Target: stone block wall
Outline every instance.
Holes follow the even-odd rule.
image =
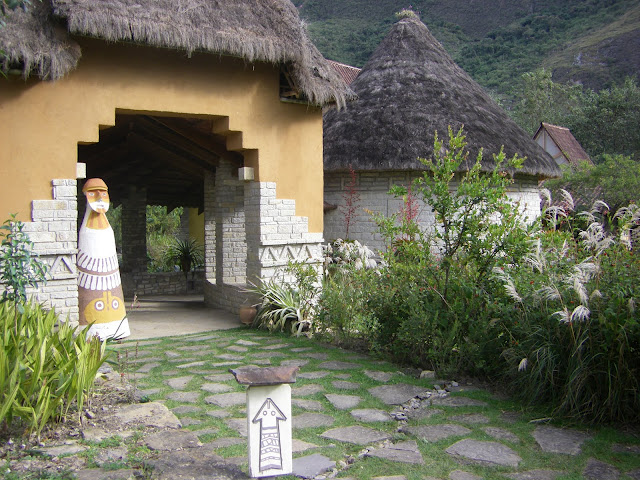
[[[246,244],[245,221],[244,186],[237,176],[237,168],[229,162],[222,160],[216,170],[215,185],[215,191],[213,199],[213,208],[215,213],[216,279],[216,284],[246,284],[247,249]]]
[[[236,313],[239,307],[245,300],[244,291],[246,287],[247,255],[244,203],[244,184],[238,180],[236,168],[229,161],[221,160],[215,173],[206,172],[204,182],[205,246],[204,291],[205,303]]]
[[[516,177],[516,180],[507,193],[511,199],[517,203],[522,214],[526,217],[529,222],[532,222],[541,215],[541,208],[540,187],[537,179],[533,178],[520,178]]]
[[[395,185],[409,186],[417,174],[409,172],[363,172],[356,175],[356,188],[360,197],[357,210],[351,221],[349,229],[349,237],[360,242],[375,251],[384,251],[386,247],[370,212],[379,213],[388,216],[401,212],[403,205],[402,199],[396,199],[388,193],[391,187]],[[349,173],[325,173],[324,202],[339,207],[325,213],[324,224],[324,236],[327,241],[333,241],[339,238],[345,238],[346,234],[345,214],[343,208],[345,204],[344,195],[351,180]],[[422,202],[418,200],[418,221],[424,225],[434,225],[434,218],[430,208]]]
[[[24,222],[24,230],[34,244],[34,251],[42,261],[48,264],[50,268],[49,280],[37,289],[28,289],[29,295],[36,301],[48,308],[54,309],[62,320],[67,320],[76,325],[79,318],[76,259],[77,251],[77,183],[75,179],[53,179],[52,184],[52,200],[32,200],[31,222]]]
[[[215,187],[205,181],[205,235],[207,247],[205,294],[206,302],[236,313],[241,305],[255,304],[258,299],[246,290],[248,282],[256,284],[261,280],[267,280],[278,274],[289,261],[302,261],[319,266],[322,262],[322,233],[308,233],[308,217],[295,216],[295,200],[276,198],[276,184],[272,182],[240,182],[231,178],[221,181],[220,176],[216,174]],[[222,237],[228,239],[217,244],[214,252],[210,239]],[[239,202],[238,182],[242,187],[242,205]],[[211,206],[218,214],[207,213]],[[224,258],[225,249],[232,254]],[[214,193],[219,188],[227,192]]]
[[[308,228],[308,217],[295,216],[295,199],[276,199],[276,182],[250,182],[245,185],[245,196],[247,235],[247,245],[250,251],[257,252],[257,260],[248,265],[248,278],[254,282],[260,279],[267,279],[271,278],[291,261],[308,263],[314,265],[320,265],[322,261],[322,253],[323,233],[309,233]]]
[[[187,282],[183,272],[156,272],[152,273],[146,272],[127,272],[121,273],[123,291],[125,298],[130,299],[136,295],[139,297],[153,295],[173,295],[196,294],[203,293],[204,271],[203,270],[188,273]]]
[[[383,240],[371,215],[368,211],[375,212],[388,216],[401,211],[403,204],[402,199],[396,199],[388,193],[393,185],[409,186],[419,174],[415,172],[363,172],[357,174],[356,187],[360,197],[357,211],[351,221],[349,232],[349,237],[362,243],[375,251],[384,251],[386,247]],[[332,241],[338,238],[345,238],[346,230],[344,210],[345,200],[344,196],[352,177],[347,173],[325,173],[324,202],[339,207],[324,213],[324,236],[327,241]],[[522,213],[531,221],[540,216],[540,203],[538,181],[534,178],[516,178],[516,182],[509,188],[508,194],[519,206]],[[434,225],[434,217],[430,207],[418,200],[418,222],[427,228]]]
[[[205,277],[206,281],[215,283],[216,275],[216,224],[215,201],[215,176],[210,172],[205,172],[204,185],[204,245],[205,267]]]
[[[145,188],[140,188],[130,187],[127,198],[122,199],[121,230],[122,232],[122,259],[120,267],[121,272],[147,272],[147,266],[146,223],[146,213],[147,193]]]

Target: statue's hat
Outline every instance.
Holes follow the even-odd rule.
[[[106,183],[102,179],[98,178],[91,178],[86,181],[82,189],[83,193],[94,190],[108,190]]]

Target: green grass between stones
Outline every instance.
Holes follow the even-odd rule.
[[[407,425],[435,425],[445,423],[457,423],[471,430],[471,435],[452,437],[436,442],[427,442],[397,431],[397,421],[361,425],[391,434],[393,441],[416,440],[424,460],[424,465],[410,465],[369,457],[357,458],[363,447],[326,439],[320,436],[325,430],[359,424],[348,410],[338,410],[326,399],[325,394],[355,395],[362,398],[356,409],[370,408],[393,412],[396,407],[386,405],[368,392],[369,388],[385,384],[405,383],[431,389],[433,382],[405,374],[402,368],[389,362],[321,344],[305,338],[296,338],[242,328],[231,330],[137,342],[126,342],[113,346],[120,354],[119,371],[140,390],[160,389],[147,397],[152,401],[162,401],[170,409],[182,406],[197,407],[198,411],[177,414],[180,419],[196,419],[202,423],[183,427],[195,433],[209,431],[199,437],[204,444],[225,437],[242,438],[238,432],[227,424],[228,420],[245,418],[245,404],[222,408],[205,402],[205,398],[214,394],[200,389],[206,383],[218,383],[230,386],[229,392],[244,392],[245,388],[228,375],[228,369],[250,364],[261,366],[279,366],[283,361],[297,359],[309,361],[299,369],[301,373],[325,370],[321,364],[330,360],[357,364],[355,368],[347,370],[330,370],[326,377],[315,379],[298,378],[294,389],[308,385],[319,385],[323,391],[302,397],[293,394],[294,398],[319,401],[323,406],[321,413],[335,418],[331,427],[319,427],[294,430],[293,437],[319,447],[293,456],[298,457],[316,453],[323,454],[336,462],[345,461],[351,457],[356,458],[353,464],[337,476],[367,480],[376,476],[403,475],[410,480],[420,480],[427,476],[446,479],[453,470],[463,470],[489,480],[504,480],[506,473],[536,469],[553,469],[565,472],[559,479],[580,479],[588,458],[594,458],[612,464],[623,473],[640,467],[640,455],[611,452],[612,444],[640,444],[640,438],[609,427],[591,427],[588,432],[594,436],[583,444],[581,454],[576,457],[542,452],[531,435],[538,424],[530,421],[544,418],[549,414],[541,409],[528,409],[509,399],[485,390],[476,390],[452,394],[484,401],[488,406],[472,407],[436,406],[444,413],[427,418],[409,420]],[[461,464],[446,453],[444,449],[463,438],[490,441],[496,441],[482,430],[486,427],[500,427],[517,435],[519,442],[501,441],[523,458],[518,469]],[[472,425],[449,420],[451,416],[478,412],[488,417],[489,423]],[[226,458],[247,456],[246,438],[242,443],[219,448],[217,452]],[[178,392],[197,392],[196,402],[182,402],[165,398],[169,393]],[[391,379],[384,383],[372,379],[365,374],[365,370],[393,373]],[[182,390],[172,388],[166,383],[170,378],[193,376]],[[358,384],[358,389],[337,389],[331,382],[344,380]],[[150,362],[159,363],[142,376],[136,372]],[[514,422],[508,424],[502,417],[506,411],[518,415]],[[308,411],[294,405],[291,412],[295,416]],[[221,359],[219,355],[241,357],[242,361]],[[205,362],[189,368],[179,368],[188,362]],[[245,347],[246,351],[228,350],[229,346]],[[239,340],[260,343],[256,345],[237,344]],[[224,411],[230,415],[220,418],[212,415]],[[263,348],[285,343],[282,348]],[[316,354],[325,354],[325,358],[315,358]],[[571,424],[572,428],[583,429],[580,425]],[[140,451],[145,449],[138,443],[136,448]],[[246,461],[241,467],[247,471]],[[298,353],[292,349],[305,349]]]

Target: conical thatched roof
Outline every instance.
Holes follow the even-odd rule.
[[[428,158],[432,157],[434,130],[441,138],[446,139],[449,125],[456,131],[463,125],[468,145],[474,160],[478,149],[484,147],[483,169],[492,169],[492,153],[498,153],[502,144],[509,158],[516,153],[527,158],[521,173],[542,177],[560,176],[560,170],[550,156],[529,137],[488,94],[457,65],[418,17],[405,17],[398,21],[378,47],[351,86],[358,98],[341,111],[331,110],[324,115],[324,171],[344,171],[351,165],[357,171],[413,170],[424,168],[417,157]]]
[[[7,17],[7,25],[0,29],[0,49],[4,54],[1,65],[5,71],[18,63],[25,76],[35,74],[44,79],[57,80],[74,68],[81,55],[81,50],[69,35],[74,34],[92,36],[111,41],[123,41],[182,50],[187,52],[202,51],[240,57],[250,62],[261,61],[288,66],[294,83],[310,103],[321,105],[334,102],[341,106],[353,94],[311,42],[293,4],[288,0],[43,0],[32,4],[26,13],[17,9]]]

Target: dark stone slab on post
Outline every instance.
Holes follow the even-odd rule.
[[[238,383],[251,386],[264,386],[296,383],[296,375],[299,369],[299,366],[286,366],[284,367],[247,368],[230,369],[229,371],[235,376]]]

